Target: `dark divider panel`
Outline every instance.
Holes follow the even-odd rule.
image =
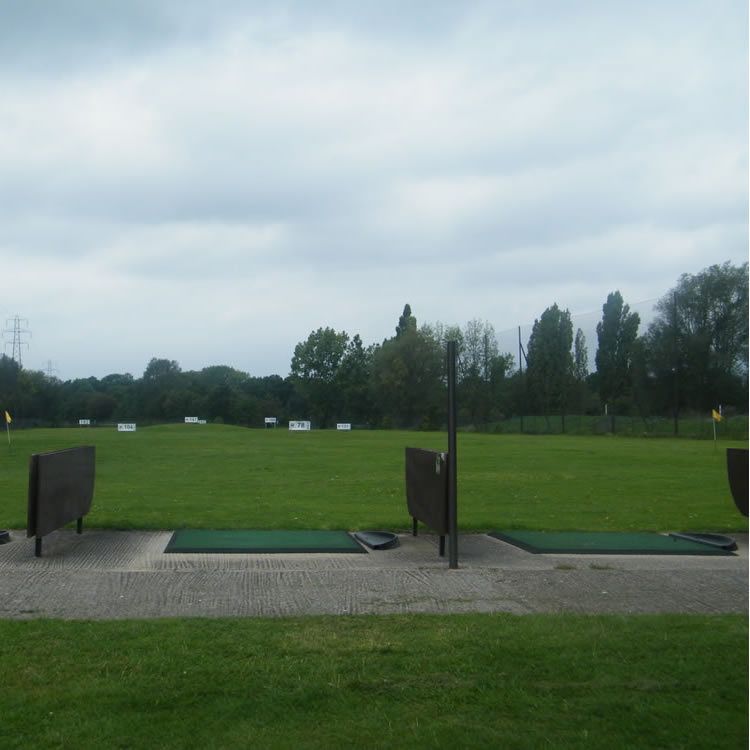
[[[95,446],[82,446],[74,448],[31,455],[30,460],[27,523],[27,537],[36,536],[36,556],[41,556],[42,537],[72,521],[77,521],[77,532],[82,533],[82,519],[89,512],[93,498],[95,467]]]
[[[742,515],[748,517],[749,487],[749,479],[748,475],[749,467],[749,453],[748,449],[727,448],[727,461],[728,479],[731,491],[736,507]]]
[[[414,536],[417,530],[417,521],[421,521],[440,535],[440,555],[444,554],[444,539],[449,530],[448,499],[448,469],[446,453],[407,447],[405,453],[407,509],[413,520]]]

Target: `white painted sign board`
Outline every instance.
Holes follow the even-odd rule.
[[[351,424],[352,423],[338,423],[337,426],[337,430],[350,430],[352,429]]]
[[[199,418],[197,417],[185,417],[184,419],[185,423],[199,423]]]
[[[79,419],[79,425],[90,425],[90,419]]]
[[[118,423],[117,428],[119,432],[136,432],[136,424],[132,423]]]
[[[289,421],[289,430],[294,431],[309,431],[311,428],[311,421]]]

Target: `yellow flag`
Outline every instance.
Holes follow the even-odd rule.
[[[6,409],[5,411],[5,419],[7,424],[10,424],[12,421],[11,417],[8,411]]]
[[[712,418],[717,421],[720,422],[722,419],[722,415],[715,410],[712,410]]]

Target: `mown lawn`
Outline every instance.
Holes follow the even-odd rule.
[[[746,617],[659,616],[643,617],[524,616],[475,614],[447,616],[340,617],[261,619],[188,619],[104,622],[0,621],[0,660],[4,670],[0,689],[1,741],[4,748],[266,748],[607,748],[744,748],[748,739],[748,630]]]
[[[404,449],[407,445],[445,451],[445,434],[372,431],[291,433],[281,428],[264,431],[212,425],[167,425],[138,429],[137,433],[119,433],[113,428],[14,431],[11,449],[0,452],[0,528],[25,528],[29,454],[82,444],[94,444],[97,449],[96,490],[87,526],[130,528],[220,528],[407,529],[410,523],[405,504]],[[728,490],[724,448],[747,443],[684,440],[602,437],[458,434],[458,527],[464,531],[509,527],[546,530],[747,531],[747,521],[737,513]]]

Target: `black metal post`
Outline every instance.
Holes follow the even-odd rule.
[[[673,400],[674,422],[673,433],[676,438],[678,436],[679,424],[679,358],[678,335],[677,298],[676,291],[673,295]]]
[[[519,365],[519,372],[521,389],[524,387],[523,370],[523,361],[522,359],[523,349],[521,341],[521,329],[519,325],[518,330]],[[523,423],[524,419],[524,411],[526,404],[525,391],[522,391],[520,414],[520,431],[523,435],[524,427]]]
[[[456,341],[448,341],[447,346],[448,393],[448,514],[449,536],[449,569],[458,569],[457,497],[456,414]]]

